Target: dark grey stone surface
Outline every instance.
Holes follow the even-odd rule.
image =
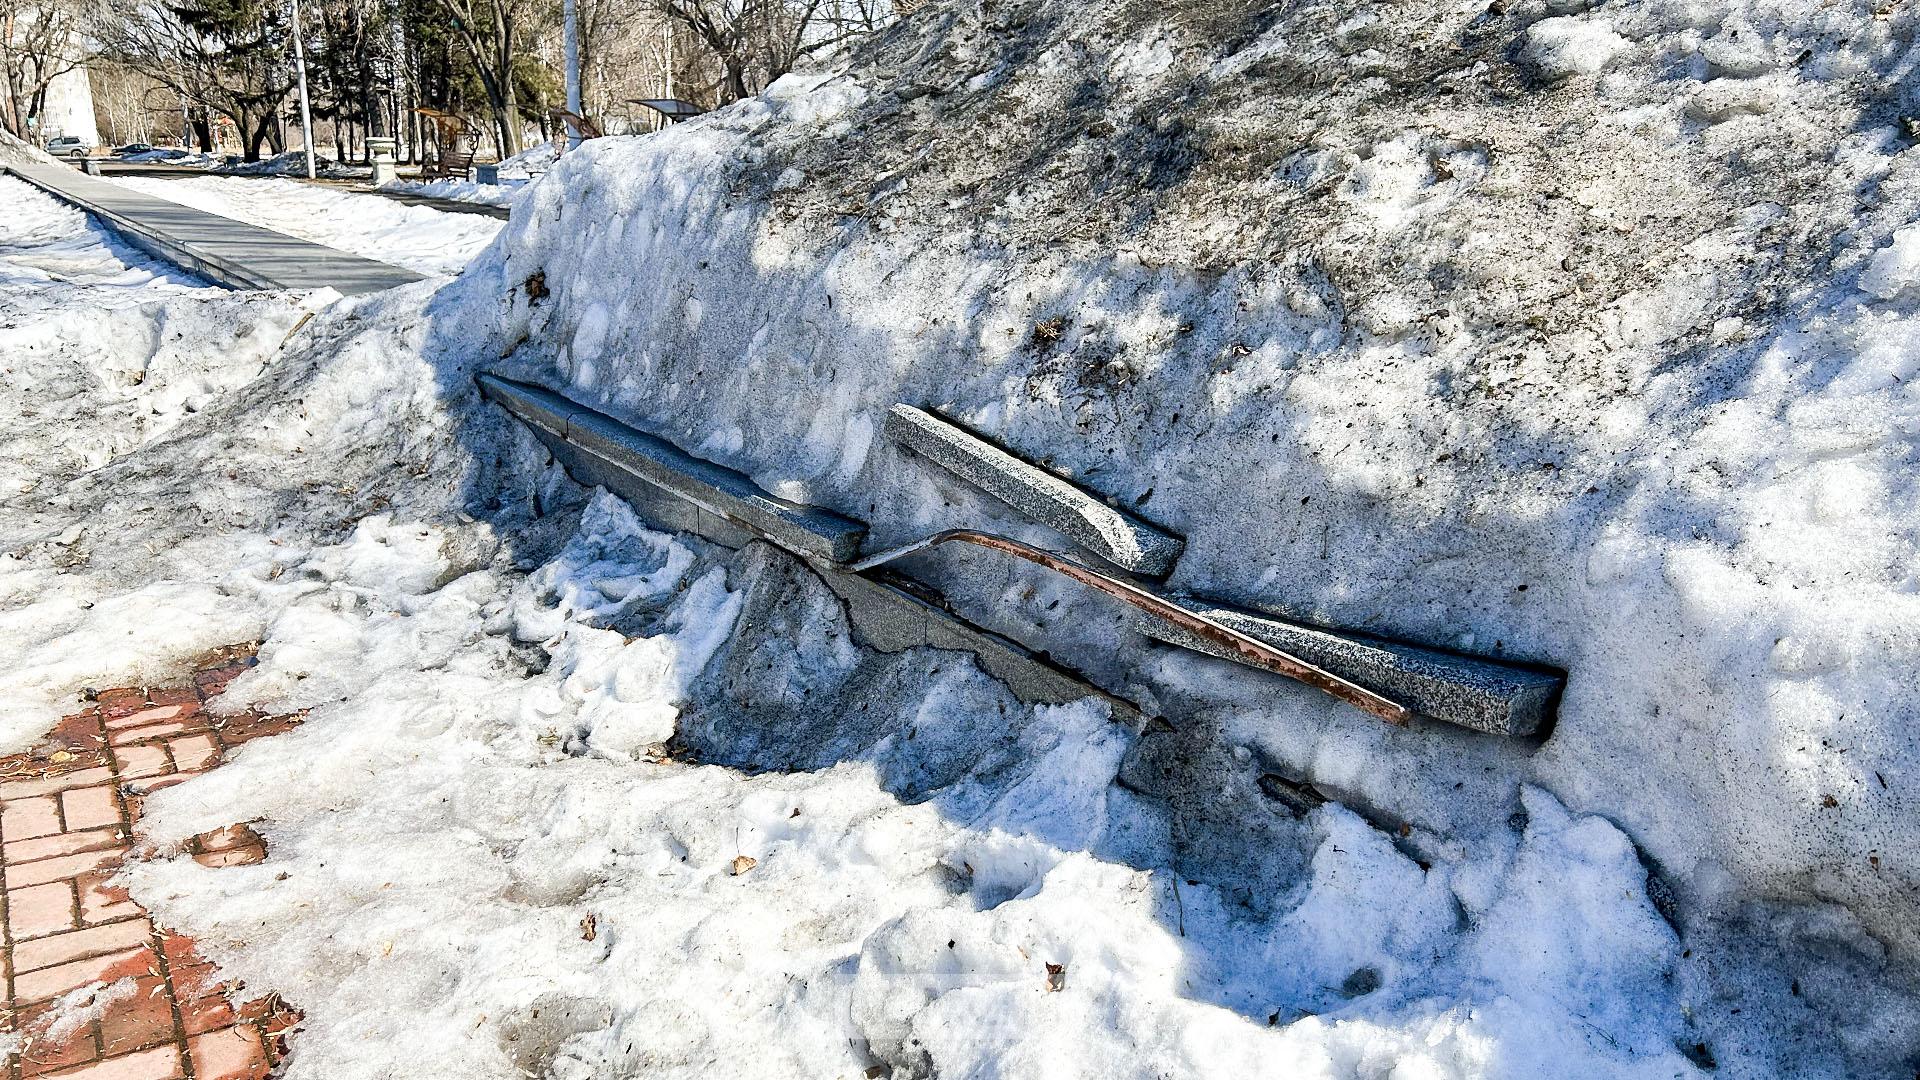
[[[619,475],[631,476],[723,521],[732,521],[794,553],[834,563],[847,563],[857,555],[865,534],[865,525],[830,511],[777,499],[735,470],[690,455],[673,444],[537,386],[484,374],[478,377],[484,393],[535,427],[550,442],[561,441],[572,464],[583,465],[602,485],[625,495]]]
[[[1020,459],[937,416],[911,406],[895,404],[884,422],[887,435],[1036,521],[1058,531],[1109,562],[1128,571],[1156,578],[1167,576],[1185,546],[1182,539],[1111,506],[1068,481]]]
[[[345,296],[375,292],[422,280],[421,274],[130,190],[62,165],[9,161],[4,171],[84,210],[139,249],[214,282],[235,289],[315,289],[329,286]]]
[[[1530,736],[1540,733],[1549,722],[1565,679],[1557,673],[1439,651],[1362,635],[1337,633],[1194,598],[1179,598],[1181,604],[1225,626],[1278,647],[1314,665],[1397,701],[1424,716],[1482,732],[1506,736]],[[1225,659],[1233,659],[1211,642],[1141,613],[1133,618],[1136,629],[1152,638]]]

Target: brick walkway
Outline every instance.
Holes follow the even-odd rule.
[[[298,1016],[273,998],[236,1006],[188,938],[155,926],[145,911],[107,881],[130,852],[144,796],[217,765],[228,750],[253,738],[285,731],[296,718],[208,717],[202,705],[252,662],[249,649],[232,647],[204,657],[190,687],[106,690],[83,712],[67,718],[31,753],[0,759],[0,874],[7,1026],[22,1042],[7,1062],[7,1080],[38,1076],[120,1080],[259,1080],[286,1053],[285,1038]],[[257,862],[267,855],[261,839],[244,823],[194,839],[193,858],[211,867]]]

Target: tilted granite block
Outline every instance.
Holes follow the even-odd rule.
[[[692,456],[673,444],[540,387],[484,373],[477,377],[484,394],[530,424],[550,443],[557,439],[567,451],[559,456],[617,494],[628,495],[632,486],[621,481],[626,476],[683,500],[707,514],[734,523],[798,555],[845,564],[856,556],[866,533],[864,524],[820,508],[792,503],[769,494],[741,472]]]
[[[1180,604],[1214,621],[1290,653],[1307,662],[1389,698],[1426,717],[1491,734],[1520,737],[1538,734],[1549,723],[1565,677],[1550,671],[1453,654],[1364,635],[1328,631],[1185,596]],[[1225,659],[1233,659],[1224,648],[1161,620],[1141,615],[1134,618],[1134,629],[1152,638]]]
[[[1182,539],[1111,506],[1073,484],[1011,454],[937,416],[907,405],[895,404],[884,422],[887,435],[1036,521],[1063,534],[1119,568],[1151,577],[1166,577],[1185,546]]]

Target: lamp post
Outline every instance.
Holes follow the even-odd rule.
[[[300,0],[292,0],[293,24],[293,34],[301,111],[306,177],[311,180],[315,178],[314,148],[312,134],[310,104],[308,91],[307,70],[304,53]]]
[[[569,150],[577,148],[581,141],[581,133],[574,118],[582,115],[578,21],[576,0],[563,0],[563,41],[566,108],[569,114],[566,123]]]

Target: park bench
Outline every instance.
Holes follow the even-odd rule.
[[[446,151],[422,167],[421,180],[451,179],[456,176],[463,180],[471,180],[475,154],[471,151]]]

